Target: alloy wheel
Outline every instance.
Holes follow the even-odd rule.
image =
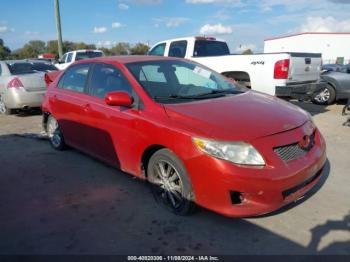
[[[5,104],[1,98],[0,96],[0,114],[5,114],[7,111],[6,105]]]
[[[62,143],[62,139],[59,131],[58,124],[56,120],[56,119],[51,116],[50,116],[47,123],[47,134],[53,146],[56,148],[60,147],[61,143]]]
[[[180,176],[178,172],[174,166],[165,160],[162,160],[155,163],[154,170],[154,177],[152,182],[156,188],[157,198],[162,201],[166,205],[173,209],[177,209],[184,202],[183,193],[183,184]]]
[[[331,95],[329,90],[327,89],[329,88],[325,88],[325,89],[318,93],[314,98],[314,100],[318,102],[319,103],[325,103],[329,100]]]

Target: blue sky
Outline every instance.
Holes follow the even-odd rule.
[[[126,42],[135,43],[140,42],[152,44],[164,39],[202,34],[215,36],[227,40],[232,52],[238,52],[246,48],[262,51],[264,38],[299,32],[311,31],[324,32],[350,32],[350,0],[60,0],[63,39],[71,41],[81,41],[107,47],[111,46],[117,42]],[[39,39],[45,41],[55,39],[56,35],[55,26],[53,0],[0,0],[0,36],[11,49],[17,49],[30,40]]]

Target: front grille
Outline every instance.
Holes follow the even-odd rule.
[[[304,148],[303,148],[298,144],[300,143],[295,143],[283,146],[273,148],[274,152],[284,161],[288,162],[289,161],[295,160],[303,156],[309,151],[313,148],[315,141],[315,133],[313,133],[310,137],[310,143],[308,147]]]

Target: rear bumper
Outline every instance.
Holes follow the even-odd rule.
[[[20,109],[28,107],[30,108],[35,107],[41,107],[42,101],[45,94],[46,90],[29,92],[21,88],[22,89],[18,89],[8,90],[3,96],[3,98],[7,108],[10,109]]]
[[[279,97],[289,97],[299,99],[306,99],[311,98],[314,93],[326,87],[326,83],[324,82],[316,82],[314,83],[292,84],[284,86],[276,86],[275,89],[275,95]]]

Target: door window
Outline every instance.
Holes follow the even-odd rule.
[[[70,63],[72,60],[73,53],[69,53],[67,57],[67,63]]]
[[[67,54],[65,54],[60,60],[60,62],[65,63],[66,62]]]
[[[87,79],[90,65],[88,64],[80,64],[69,68],[60,80],[58,86],[58,87],[69,90],[77,92],[82,93],[84,92]]]
[[[126,92],[132,96],[132,89],[128,81],[124,75],[118,69],[111,65],[101,64],[95,64],[92,73],[91,79],[89,85],[89,93],[93,96],[101,98],[105,97],[107,93],[114,92],[122,91]]]
[[[160,44],[154,47],[149,53],[149,55],[158,56],[164,56],[165,48],[166,44],[165,43],[161,43],[163,44]]]
[[[186,54],[187,46],[187,41],[175,41],[177,42],[172,42],[169,49],[169,56],[172,57],[179,57],[184,58]]]

